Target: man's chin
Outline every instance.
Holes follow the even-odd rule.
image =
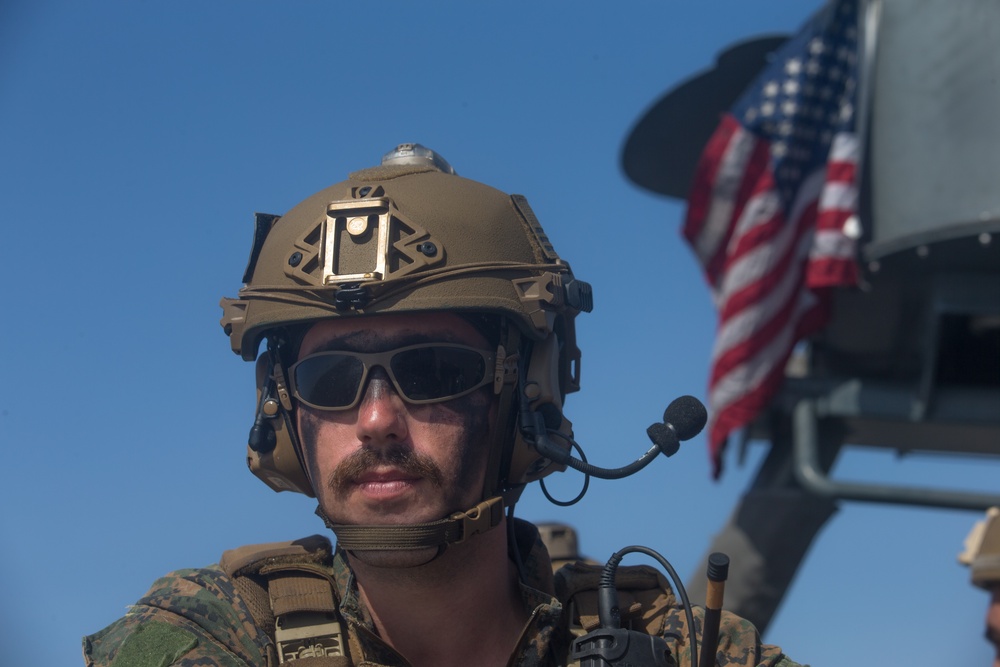
[[[340,502],[334,507],[324,506],[324,510],[332,523],[339,525],[372,525],[376,526],[409,525],[430,523],[449,517],[452,513],[438,507],[415,507],[411,500],[398,499],[393,501],[363,502]]]

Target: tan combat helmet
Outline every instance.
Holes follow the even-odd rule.
[[[988,510],[985,518],[975,524],[965,541],[965,550],[959,556],[959,561],[970,567],[972,583],[977,586],[986,589],[1000,587],[1000,508],[993,507]]]
[[[563,468],[540,456],[522,432],[522,425],[543,423],[548,432],[570,434],[572,427],[562,414],[564,394],[579,390],[580,352],[576,345],[574,319],[579,312],[592,310],[591,286],[574,278],[570,266],[557,255],[523,196],[507,194],[456,175],[448,163],[420,144],[402,144],[383,158],[381,165],[352,173],[349,178],[308,198],[283,216],[257,215],[252,251],[238,298],[222,298],[222,325],[234,351],[248,361],[257,360],[258,408],[248,447],[249,469],[275,491],[290,490],[314,496],[295,429],[295,403],[285,375],[295,356],[297,343],[305,326],[322,319],[426,311],[492,315],[500,327],[493,386],[499,408],[481,507],[490,500],[489,512],[498,521],[499,497],[513,505],[525,484]],[[259,348],[266,339],[266,350],[258,357]]]

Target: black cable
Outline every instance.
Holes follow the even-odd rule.
[[[539,480],[542,491],[544,495],[552,504],[563,507],[572,506],[581,500],[585,495],[589,489],[590,477],[589,473],[584,472],[584,483],[580,492],[576,497],[569,501],[560,501],[551,496],[546,487],[544,478]],[[586,464],[587,458],[581,446],[570,436],[559,431],[551,430],[550,433],[559,437],[571,445],[571,447],[577,451],[582,461]]]
[[[602,626],[609,627],[616,627],[617,618],[612,615],[617,611],[617,592],[615,586],[615,574],[619,563],[626,554],[636,552],[645,554],[657,560],[670,576],[683,606],[688,624],[688,632],[691,645],[691,667],[698,667],[697,660],[697,641],[695,631],[694,618],[690,603],[685,589],[675,570],[663,556],[650,548],[635,545],[624,548],[612,555],[602,572],[599,588],[599,616]]]
[[[266,422],[267,418],[264,412],[264,407],[267,401],[271,398],[270,394],[273,386],[272,376],[274,367],[274,359],[270,349],[267,350],[267,367],[263,382],[260,390],[254,422],[248,434],[248,445],[254,452],[267,453],[273,450],[276,445],[276,435],[273,428]]]

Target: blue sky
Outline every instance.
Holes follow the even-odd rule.
[[[165,571],[215,562],[223,550],[246,543],[291,539],[323,530],[307,498],[273,493],[246,471],[242,458],[253,409],[252,366],[233,355],[218,324],[220,296],[236,296],[250,243],[253,211],[282,213],[310,194],[372,163],[399,142],[418,141],[442,153],[461,174],[527,197],[559,252],[595,290],[595,311],[579,319],[583,390],[568,401],[567,412],[592,463],[622,466],[647,449],[645,429],[676,395],[704,395],[715,318],[706,287],[678,232],[682,205],[631,186],[619,166],[622,143],[637,118],[667,89],[708,66],[726,45],[753,35],[794,31],[818,3],[801,1],[406,3],[178,1],[165,3],[6,0],[0,7],[0,208],[5,219],[0,255],[5,380],[0,387],[0,439],[7,475],[1,489],[0,632],[10,664],[79,664],[79,637],[113,621]],[[844,503],[813,547],[766,639],[813,665],[886,664],[987,664],[991,652],[981,637],[986,599],[955,560],[976,513]],[[557,509],[532,488],[517,507],[520,517],[575,523],[585,553],[603,560],[625,545],[640,543],[662,552],[685,578],[692,574],[767,447],[753,444],[742,467],[731,450],[724,479],[713,484],[703,436],[625,482],[594,481],[587,497],[574,508]],[[996,466],[850,451],[835,471],[846,478],[995,490]],[[558,496],[574,495],[581,479],[569,472],[550,486]]]

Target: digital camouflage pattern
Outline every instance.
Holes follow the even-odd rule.
[[[238,594],[232,582],[217,565],[208,568],[178,570],[156,581],[146,595],[130,608],[126,615],[103,630],[84,639],[83,649],[87,667],[135,667],[176,665],[180,667],[242,667],[264,665],[268,639],[257,627],[249,610]]]
[[[87,667],[265,667],[272,641],[258,626],[232,580],[217,565],[202,569],[178,570],[156,581],[148,593],[135,604],[125,616],[98,633],[84,638],[83,649]],[[590,597],[593,566],[567,566],[553,579],[549,557],[534,527],[518,520],[518,543],[525,546],[520,556],[528,579],[521,584],[521,595],[530,618],[508,663],[509,667],[549,667],[566,664],[570,641],[595,623]],[[664,636],[678,665],[690,665],[690,653],[685,616],[662,576],[652,568],[621,568],[618,579],[625,619],[633,616],[640,626]],[[336,586],[342,623],[347,629],[354,664],[370,667],[406,667],[409,663],[380,638],[363,604],[344,552],[337,550],[329,568]],[[798,667],[775,646],[762,645],[754,626],[742,619],[724,612],[717,658],[719,666]],[[564,606],[555,593],[572,597],[572,603]],[[696,609],[696,626],[701,627],[701,609]],[[566,609],[575,609],[574,619],[567,618]],[[629,591],[628,586],[639,586],[642,590]],[[656,588],[647,587],[649,581],[655,582]]]

